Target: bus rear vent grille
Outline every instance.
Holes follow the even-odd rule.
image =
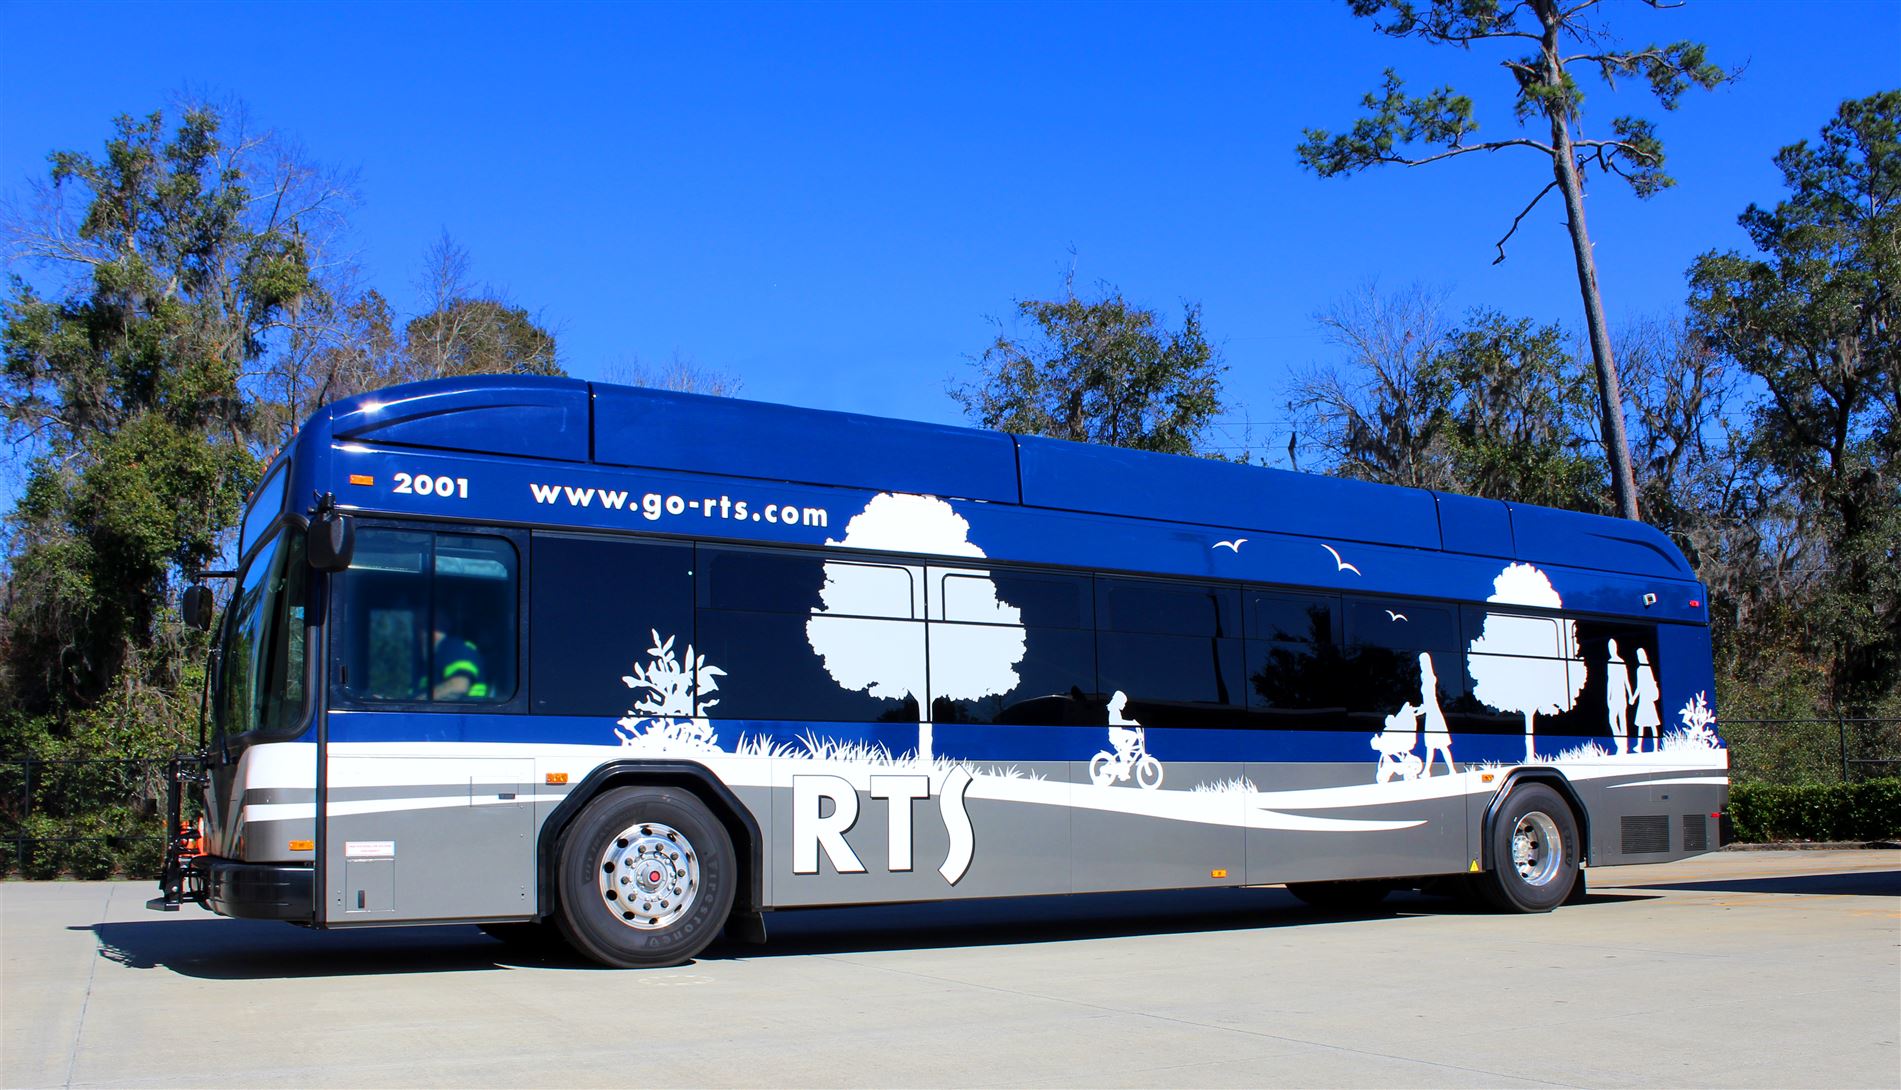
[[[1699,852],[1708,850],[1708,818],[1702,814],[1683,815],[1683,849],[1687,852]]]
[[[1669,851],[1668,815],[1644,815],[1640,816],[1624,816],[1621,820],[1622,852],[1629,854],[1664,853]]]

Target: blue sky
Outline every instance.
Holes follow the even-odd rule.
[[[1343,127],[1389,64],[1419,87],[1447,81],[1479,101],[1486,136],[1513,130],[1498,50],[1460,52],[1385,39],[1335,1],[1244,5],[956,5],[48,4],[5,0],[0,18],[0,191],[16,197],[52,148],[99,149],[113,114],[166,107],[185,93],[243,100],[253,118],[358,179],[347,247],[364,279],[413,314],[422,255],[445,230],[472,254],[475,275],[557,331],[564,366],[583,378],[634,358],[658,365],[676,354],[743,377],[746,397],[927,420],[959,419],[946,393],[1018,298],[1052,296],[1073,260],[1082,283],[1107,282],[1177,318],[1182,301],[1198,301],[1229,366],[1230,419],[1253,419],[1255,443],[1273,453],[1286,446],[1285,386],[1291,370],[1329,358],[1312,315],[1365,280],[1445,287],[1459,308],[1481,305],[1577,325],[1580,307],[1558,203],[1540,207],[1497,267],[1492,244],[1550,171],[1535,155],[1506,153],[1324,182],[1298,170],[1292,150],[1304,125]],[[1747,64],[1743,80],[1663,114],[1636,85],[1611,93],[1592,85],[1585,109],[1599,132],[1620,112],[1657,117],[1679,187],[1645,203],[1609,181],[1593,183],[1588,211],[1613,321],[1679,309],[1686,265],[1704,249],[1746,245],[1734,219],[1747,204],[1779,197],[1774,150],[1815,133],[1840,101],[1901,83],[1901,3],[1697,0],[1670,12],[1609,0],[1604,9],[1627,42],[1699,38],[1720,64]]]

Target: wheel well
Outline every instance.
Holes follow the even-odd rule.
[[[625,786],[663,786],[687,789],[702,801],[725,828],[734,847],[739,872],[733,909],[737,911],[758,911],[763,900],[763,842],[756,820],[729,788],[704,767],[693,762],[666,760],[615,761],[597,768],[574,787],[543,824],[537,843],[537,918],[546,918],[553,912],[556,883],[557,847],[561,834],[593,799],[609,789]]]
[[[1492,868],[1492,834],[1497,813],[1510,792],[1520,784],[1536,783],[1551,787],[1566,801],[1578,826],[1581,843],[1579,847],[1580,858],[1588,859],[1591,836],[1589,815],[1574,788],[1563,774],[1554,768],[1519,769],[1508,775],[1505,782],[1495,794],[1484,815],[1481,827],[1480,850],[1481,865],[1488,870]]]

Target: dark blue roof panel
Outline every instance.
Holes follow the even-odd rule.
[[[1517,559],[1530,562],[1636,574],[1694,579],[1694,573],[1678,549],[1663,532],[1639,521],[1510,503]]]
[[[583,462],[588,460],[589,422],[586,384],[577,380],[529,376],[475,376],[422,382],[387,388],[347,399],[331,406],[332,436],[338,440]]]
[[[1018,503],[1015,452],[1010,437],[999,433],[741,400],[596,384],[595,389],[594,461],[604,464],[681,470],[771,480],[923,493],[959,498]]]
[[[1018,437],[1024,503],[1032,506],[1111,514],[1421,548],[1440,548],[1439,526],[1433,495],[1428,492],[1215,461],[1030,437]]]
[[[1443,548],[1448,551],[1499,558],[1517,558],[1513,543],[1510,509],[1500,501],[1440,492],[1434,492],[1438,502],[1440,526]]]
[[[1081,512],[1459,553],[1638,575],[1693,578],[1692,571],[1667,536],[1648,526],[1626,520],[1234,464],[852,414],[542,377],[478,376],[396,386],[344,400],[317,414],[304,442],[358,442],[718,475],[877,491],[899,491]]]

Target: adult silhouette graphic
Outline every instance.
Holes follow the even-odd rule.
[[[1421,695],[1420,714],[1423,738],[1426,747],[1422,777],[1431,776],[1435,753],[1441,755],[1450,774],[1456,774],[1456,767],[1453,762],[1449,729],[1438,699],[1436,674],[1429,653],[1422,652],[1419,656]]]
[[[1629,709],[1634,700],[1631,690],[1631,681],[1624,659],[1620,656],[1616,641],[1608,640],[1609,659],[1607,664],[1606,691],[1605,697],[1607,706],[1609,727],[1619,755],[1626,753],[1629,739]]]
[[[1652,740],[1651,747],[1652,751],[1660,750],[1660,731],[1661,721],[1659,709],[1660,692],[1655,674],[1648,659],[1646,650],[1641,647],[1637,649],[1636,685],[1633,700],[1638,708],[1635,720],[1636,735],[1633,751],[1641,751],[1643,747],[1643,737],[1647,732]]]

